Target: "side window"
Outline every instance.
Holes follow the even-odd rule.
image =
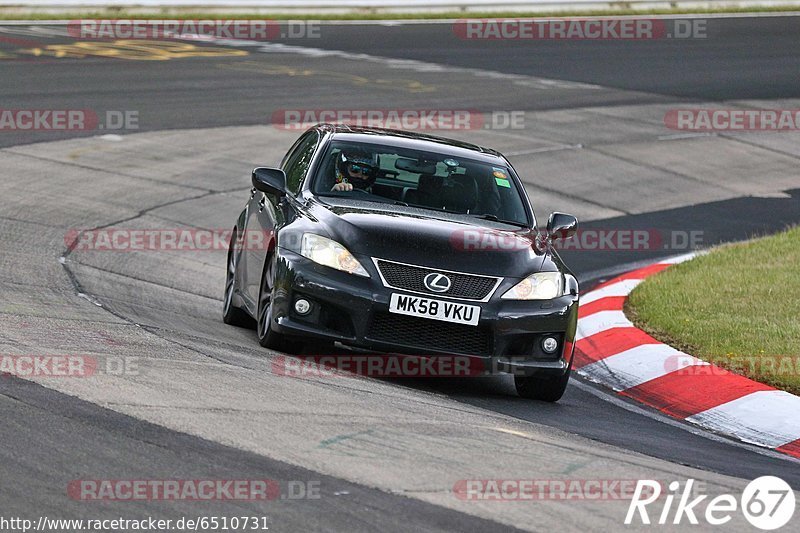
[[[318,143],[319,137],[316,131],[311,131],[299,140],[285,161],[283,167],[287,177],[287,188],[290,193],[294,195],[298,194],[300,190],[309,168],[313,154]]]

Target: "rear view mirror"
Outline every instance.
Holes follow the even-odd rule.
[[[436,174],[436,162],[430,161],[420,161],[409,158],[398,158],[395,162],[395,167],[399,170],[421,174]]]
[[[558,212],[553,212],[549,218],[547,226],[547,234],[550,240],[564,239],[568,239],[575,235],[578,225],[578,221],[575,216]]]
[[[286,194],[286,176],[283,170],[279,169],[264,167],[258,167],[253,170],[252,175],[252,185],[258,190],[264,193],[282,196]]]

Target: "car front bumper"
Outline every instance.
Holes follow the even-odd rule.
[[[524,375],[541,374],[564,375],[571,363],[578,313],[578,295],[566,295],[550,301],[521,301],[503,300],[498,297],[508,288],[502,285],[486,304],[462,299],[457,302],[481,306],[480,322],[477,326],[462,325],[436,320],[389,313],[389,302],[392,292],[437,299],[436,295],[421,295],[383,286],[373,264],[363,266],[372,274],[370,278],[350,274],[319,265],[289,250],[277,248],[278,262],[272,312],[273,330],[288,336],[336,342],[361,351],[418,355],[448,355],[465,356],[477,361],[489,372],[511,373]],[[554,354],[546,354],[541,347],[541,341],[546,335],[559,339],[559,346]],[[301,297],[312,303],[309,314],[301,315],[294,310],[294,302]]]

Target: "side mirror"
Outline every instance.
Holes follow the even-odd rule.
[[[283,170],[279,169],[264,167],[258,167],[253,170],[252,175],[252,185],[258,190],[264,193],[282,196],[286,195],[286,176]]]
[[[578,221],[575,216],[558,212],[553,212],[548,219],[547,230],[547,235],[550,240],[564,239],[568,239],[575,235],[578,227]]]

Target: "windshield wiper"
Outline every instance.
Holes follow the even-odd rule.
[[[527,224],[516,221],[512,221],[501,219],[493,214],[484,214],[480,215],[470,215],[476,218],[480,218],[478,219],[486,220],[513,225],[521,227],[528,227]]]

